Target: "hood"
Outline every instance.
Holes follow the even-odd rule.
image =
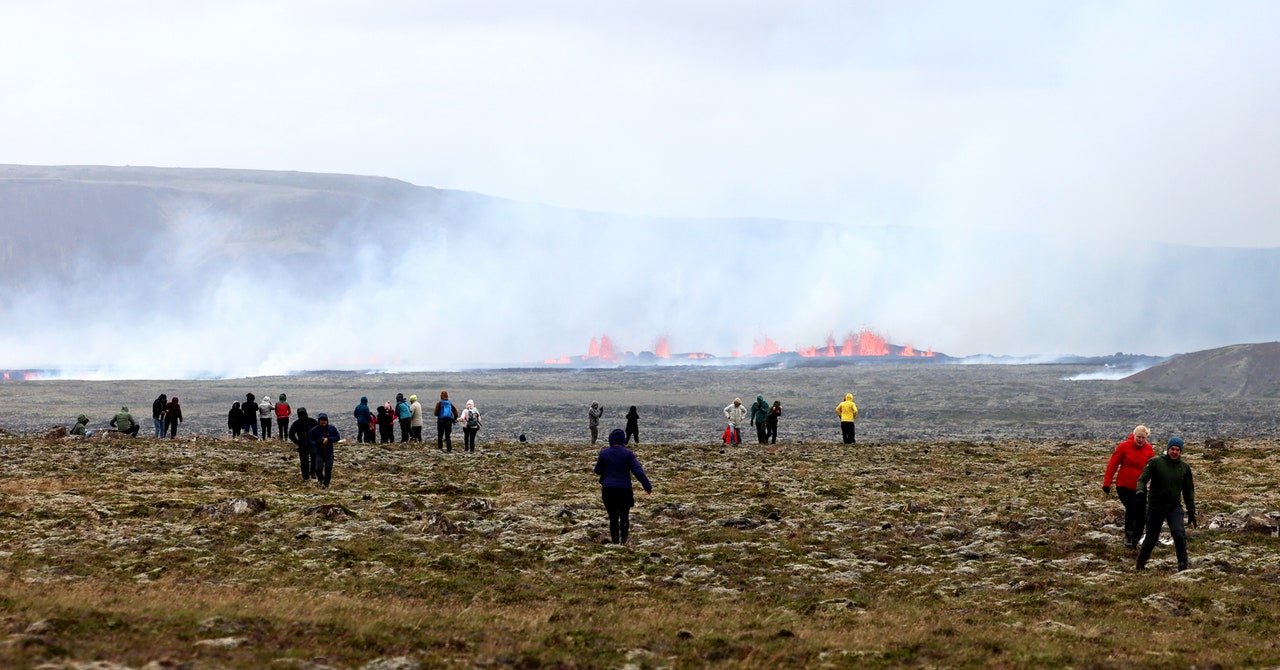
[[[360,404],[362,405],[366,405],[368,404],[368,400],[366,396],[362,396],[360,400]]]
[[[304,419],[308,418],[308,411],[304,408],[299,408],[297,412],[299,419]]]
[[[758,395],[756,401],[762,405],[766,405],[767,404],[764,399],[762,395]]]
[[[845,397],[845,401],[848,402],[852,402],[854,398],[853,394],[851,393],[847,393]]]
[[[85,414],[80,414],[77,418],[77,423],[86,424],[89,422],[89,418]]]
[[[129,408],[126,406],[122,406],[121,411],[122,412],[128,413],[129,412]]]
[[[417,402],[417,398],[416,394],[409,396],[409,402]]]
[[[621,447],[625,446],[627,441],[626,434],[622,429],[615,428],[610,433],[608,438],[609,446],[612,447],[616,446]]]

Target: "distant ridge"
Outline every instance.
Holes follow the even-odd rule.
[[[1203,393],[1224,397],[1275,397],[1280,396],[1280,341],[1266,343],[1242,344],[1177,355],[1160,364],[1128,377],[1124,381],[1140,384],[1155,391]]]

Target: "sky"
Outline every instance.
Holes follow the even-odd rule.
[[[970,231],[1012,231],[1203,246],[1280,247],[1280,85],[1280,2],[785,2],[415,1],[269,0],[187,3],[127,0],[105,3],[0,0],[0,162],[43,165],[93,164],[247,168],[373,175],[566,207],[624,214],[700,217],[758,217],[933,229],[960,236]]]

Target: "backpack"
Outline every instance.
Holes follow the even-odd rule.
[[[453,420],[455,417],[452,406],[451,401],[447,399],[442,399],[440,402],[439,412],[438,417],[443,420]]]
[[[465,427],[471,429],[478,429],[480,426],[480,418],[479,413],[475,410],[470,410],[465,412],[467,417],[465,423]]]

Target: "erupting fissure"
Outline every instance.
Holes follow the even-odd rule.
[[[784,348],[769,336],[754,341],[749,356],[753,358],[765,358],[778,355],[793,354],[805,358],[903,357],[908,358],[933,358],[935,354],[932,348],[922,351],[915,348],[913,344],[897,345],[890,344],[886,337],[870,329],[865,328],[856,332],[850,332],[839,342],[833,334],[828,335],[824,344],[811,346],[796,346],[790,349]],[[585,355],[547,358],[544,363],[550,365],[594,364],[619,362],[620,357],[613,342],[606,333],[590,339]],[[666,360],[672,358],[669,336],[664,335],[656,339],[652,352],[644,352],[639,356]],[[715,359],[714,355],[703,352],[674,354],[675,358],[687,360],[702,360]],[[742,352],[734,350],[728,355],[733,358],[742,357]],[[633,354],[626,352],[625,358],[634,358]]]

